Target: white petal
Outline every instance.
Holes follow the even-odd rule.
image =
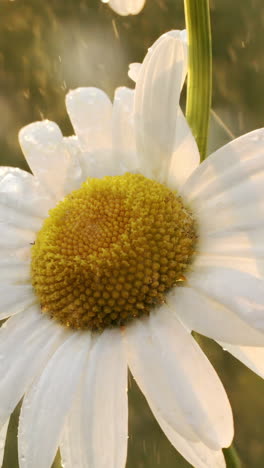
[[[12,227],[16,227],[16,232],[21,233],[19,237],[32,238],[32,232],[39,230],[42,223],[42,214],[46,215],[49,208],[52,202],[48,197],[44,195],[33,176],[19,169],[4,167],[0,169],[0,214],[1,236],[1,242],[8,233],[8,229],[12,231]]]
[[[134,99],[134,91],[128,88],[122,87],[116,89],[114,100],[113,109],[113,158],[115,158],[119,164],[124,166],[126,170],[136,172],[139,170],[139,164],[136,147],[134,123],[134,113],[133,109]]]
[[[261,280],[246,273],[226,268],[216,267],[201,267],[191,274],[188,275],[188,284],[193,287],[210,298],[218,302],[236,314],[251,326],[264,332],[264,282]]]
[[[112,105],[110,100],[106,94],[99,89],[91,87],[86,88],[78,88],[68,93],[66,97],[66,106],[76,134],[78,137],[81,147],[84,151],[95,152],[107,148],[111,145],[111,127]]]
[[[144,60],[136,83],[135,106],[135,124],[137,139],[137,143],[145,175],[156,178],[163,183],[166,179],[171,158],[175,149],[174,145],[177,129],[177,117],[178,113],[181,88],[185,78],[186,66],[186,43],[182,40],[180,31],[172,31],[162,36],[158,40],[148,52]]]
[[[234,356],[254,372],[260,376],[260,377],[264,378],[264,347],[254,347],[236,346],[228,344],[222,342],[218,342],[222,347]]]
[[[37,301],[32,285],[11,285],[7,283],[1,283],[0,288],[0,320],[11,316],[24,311],[33,304]]]
[[[19,141],[28,163],[33,173],[51,196],[57,201],[61,199],[68,193],[74,189],[78,188],[82,173],[78,163],[67,150],[67,147],[64,142],[62,133],[57,125],[53,122],[47,121],[36,122],[24,127],[19,134]]]
[[[178,108],[176,127],[176,131],[173,154],[172,154],[167,178],[166,182],[172,189],[176,189],[180,188],[199,165],[200,161],[200,154],[195,140],[184,116],[180,108]]]
[[[1,230],[0,249],[13,249],[28,246],[34,240],[35,236],[34,232],[38,230],[41,226],[43,217],[47,216],[49,208],[52,206],[52,200],[42,191],[40,186],[36,179],[30,174],[24,171],[10,167],[0,167],[0,224]]]
[[[63,429],[60,445],[60,454],[63,468],[70,468],[74,467],[83,468],[90,468],[87,464],[87,452],[86,441],[83,440],[82,427],[82,421],[85,417],[83,410],[83,387],[84,373],[77,391],[71,408],[66,418]],[[88,424],[89,424],[89,421],[84,421]]]
[[[73,400],[74,393],[80,381],[80,377],[83,370],[89,350],[90,337],[89,333],[72,332],[66,341],[59,347],[50,360],[39,378],[25,395],[20,415],[18,441],[20,468],[50,468],[58,447],[62,427]]]
[[[0,467],[2,467],[3,460],[4,456],[4,453],[6,441],[6,437],[9,423],[9,419],[8,419],[0,431]]]
[[[153,49],[159,45],[159,44],[167,34],[178,35],[179,35],[180,39],[187,45],[187,32],[186,30],[182,30],[180,31],[172,31],[161,36],[155,42],[151,47],[152,52],[154,50]],[[136,82],[139,76],[142,65],[141,63],[135,62],[129,64],[128,77],[129,75],[130,79]],[[188,51],[186,46],[185,53],[185,70],[183,74],[183,83],[187,72],[187,68],[188,64],[187,57],[187,53]]]
[[[77,465],[71,464],[69,458],[66,467],[77,466],[83,468],[124,468],[126,463],[128,414],[127,403],[127,364],[119,330],[106,330],[97,340],[91,351],[88,364],[88,369],[85,374],[81,398],[75,405],[68,418],[65,430],[68,434],[67,439],[71,439],[70,443],[72,448],[70,458],[72,456],[74,440],[79,439],[78,445],[79,459],[83,463]]]
[[[9,236],[10,231],[10,236],[15,238],[17,236],[23,240],[23,238],[27,242],[35,238],[35,233],[39,231],[43,223],[43,219],[30,216],[26,215],[22,212],[20,212],[5,206],[1,206],[1,199],[0,202],[0,215],[1,235]],[[8,244],[16,244],[16,239],[15,241],[10,242],[6,241],[2,242],[2,244],[5,242]],[[19,243],[18,239],[17,243]]]
[[[79,140],[81,151],[81,165],[86,177],[101,177],[107,175],[115,175],[120,173],[120,169],[119,165],[116,166],[112,156],[112,103],[106,94],[99,89],[90,87],[88,88],[79,88],[69,92],[66,98],[66,104],[74,129]]]
[[[1,222],[0,220],[0,229],[1,233],[0,244],[0,249],[15,249],[28,247],[29,248],[34,241],[36,237],[35,232],[29,231],[25,229],[18,228],[13,225],[9,223]]]
[[[139,13],[142,9],[144,7],[145,1],[146,0],[109,0],[109,5],[114,11],[120,15],[124,16],[129,15],[135,15]],[[102,0],[104,4],[107,1],[103,0]]]
[[[215,267],[220,267],[231,268],[248,273],[259,278],[264,278],[264,258],[256,257],[252,256],[246,257],[242,257],[239,253],[236,257],[236,249],[235,247],[231,255],[208,253],[209,254],[199,253],[195,260],[194,267],[206,266]],[[247,255],[250,255],[249,251]]]
[[[264,130],[257,130],[235,140],[213,154],[199,167],[185,185],[182,191],[186,202],[190,203],[198,218],[201,232],[209,237],[216,234],[225,235],[244,232],[248,233],[248,243],[254,250],[254,244],[263,232],[264,225],[263,221],[264,213],[264,206],[262,193],[264,181]]]
[[[198,246],[199,253],[212,255],[229,255],[254,258],[257,262],[258,258],[262,259],[264,256],[264,246],[263,244],[264,228],[254,229],[250,231],[240,232],[226,230],[225,232],[215,232],[207,235],[201,236],[201,240]]]
[[[193,338],[164,305],[156,314],[152,314],[149,319],[138,321],[127,329],[128,359],[131,370],[141,389],[145,395],[156,418],[165,422],[184,437],[193,441],[201,440],[211,448],[217,450],[224,446],[229,446],[233,436],[232,412],[226,394],[218,377],[210,363]]]
[[[32,308],[25,313],[17,315],[11,318],[3,324],[0,330],[0,377],[1,381],[0,392],[0,427],[4,424],[22,397],[25,391],[32,381],[35,375],[40,371],[42,366],[56,348],[63,336],[63,330],[61,326],[57,326],[49,319],[43,316],[37,308]]]
[[[185,324],[188,329],[196,331],[215,340],[223,341],[237,345],[264,346],[264,334],[251,327],[230,309],[224,306],[217,301],[191,287],[176,287],[172,293],[167,296],[167,300],[172,312]]]
[[[27,222],[27,226],[31,228],[31,223],[37,222],[47,216],[48,210],[52,207],[54,203],[50,197],[42,190],[38,180],[30,174],[17,168],[7,167],[0,167],[0,209],[5,211],[5,221],[16,223],[16,218],[19,217],[24,216]]]
[[[202,201],[211,200],[216,195],[229,190],[235,184],[239,184],[240,180],[247,178],[248,171],[252,165],[255,166],[255,161],[259,160],[263,161],[264,153],[264,129],[259,129],[244,135],[230,142],[211,155],[200,165],[184,187],[184,192],[189,201],[194,200],[198,203],[198,199]]]
[[[130,79],[134,81],[135,83],[137,80],[140,72],[141,66],[141,64],[136,62],[134,63],[129,64],[128,77],[129,75]]]
[[[226,464],[222,450],[217,451],[209,449],[206,445],[201,442],[194,442],[187,440],[182,437],[167,424],[159,418],[159,423],[164,433],[171,443],[181,454],[190,464],[196,468],[225,468]]]

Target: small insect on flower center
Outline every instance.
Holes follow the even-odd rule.
[[[180,197],[163,185],[140,175],[128,173],[122,176],[87,179],[80,189],[71,193],[51,211],[37,237],[35,244],[32,248],[32,281],[43,312],[60,321],[63,325],[76,329],[100,330],[114,326],[122,326],[132,319],[144,315],[148,315],[151,309],[165,300],[165,294],[180,281],[184,280],[184,274],[192,257],[196,240],[195,224],[192,215],[184,206]]]

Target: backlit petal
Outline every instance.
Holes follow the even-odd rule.
[[[162,182],[166,180],[170,163],[174,150],[175,137],[177,130],[177,118],[179,106],[179,101],[182,84],[185,78],[186,66],[186,43],[182,40],[180,31],[173,31],[163,35],[149,50],[144,60],[136,83],[135,96],[135,126],[136,130],[137,144],[144,175],[156,178]]]
[[[19,141],[28,163],[33,173],[49,194],[57,201],[61,199],[68,193],[79,186],[82,175],[81,170],[78,163],[67,150],[67,147],[64,142],[63,136],[58,126],[53,122],[47,120],[33,123],[23,128],[19,133]]]
[[[196,331],[215,340],[223,341],[237,345],[264,346],[264,334],[256,330],[252,327],[229,308],[224,306],[218,301],[192,287],[178,287],[168,295],[167,300],[171,310],[186,326],[190,330]]]
[[[149,319],[139,321],[127,328],[126,336],[127,338],[129,366],[142,391],[146,397],[157,420],[161,419],[184,437],[194,442],[200,440],[213,449],[217,450],[224,446],[229,446],[233,436],[233,428],[231,408],[222,385],[215,371],[193,338],[165,306],[156,313],[151,314]]]
[[[33,384],[25,396],[20,414],[18,440],[19,456],[20,468],[50,468],[58,447],[62,428],[68,412],[71,406],[76,389],[77,389],[89,350],[89,333],[74,332],[69,334],[69,336],[53,355],[39,378]]]
[[[62,448],[62,452],[66,468],[74,466],[81,468],[124,468],[126,463],[128,418],[127,399],[127,367],[124,350],[122,346],[120,330],[106,330],[97,340],[91,351],[88,364],[88,368],[84,376],[81,392],[68,417],[64,430],[64,442]],[[75,443],[77,444],[77,454],[73,454]],[[71,450],[65,447],[67,440],[70,444]],[[72,463],[75,459],[76,464]]]
[[[33,307],[25,313],[14,316],[4,323],[0,329],[0,377],[1,381],[0,392],[0,428],[4,424],[20,400],[35,376],[41,369],[61,341],[64,335],[64,331],[61,326],[58,326],[49,319],[42,315],[37,307]]]

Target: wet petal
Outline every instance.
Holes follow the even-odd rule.
[[[75,403],[65,425],[64,436],[70,444],[71,449],[65,447],[64,442],[62,452],[66,467],[77,466],[81,468],[124,468],[126,463],[128,414],[127,403],[127,367],[124,350],[122,346],[120,330],[106,330],[97,340],[91,352],[88,364],[88,369],[85,373],[81,396]],[[77,438],[77,454],[74,454],[74,445]],[[76,459],[76,465],[72,461]]]
[[[259,238],[263,235],[264,225],[263,221],[264,213],[263,193],[264,175],[264,130],[260,129],[245,135],[233,141],[219,150],[208,158],[200,166],[190,178],[182,189],[185,200],[190,203],[199,221],[200,230],[206,240],[216,236],[221,238],[238,236],[238,242],[242,236],[253,254]]]
[[[232,202],[232,198],[225,196],[224,194],[230,192],[236,188],[240,189],[243,181],[247,181],[254,195],[255,179],[249,180],[249,175],[259,171],[261,164],[264,166],[263,158],[264,156],[264,129],[259,129],[242,136],[230,142],[211,155],[200,165],[184,187],[184,193],[188,200],[197,203],[195,204],[208,202],[211,203],[220,195],[219,202],[223,194],[225,200]],[[242,190],[239,195],[243,195]],[[246,199],[248,194],[244,194]]]
[[[52,356],[39,379],[34,382],[32,386],[26,394],[24,398],[19,421],[18,445],[19,449],[19,462],[21,468],[50,468],[59,444],[60,434],[67,414],[71,406],[74,394],[79,383],[80,379],[88,353],[90,340],[88,333],[82,333],[76,332],[71,334]]]
[[[29,308],[32,304],[36,303],[36,297],[32,286],[27,284],[23,285],[14,285],[7,283],[2,282],[0,286],[0,320],[4,319],[11,316],[24,311]]]
[[[180,31],[172,31],[163,35],[149,50],[144,60],[136,83],[135,106],[135,124],[138,150],[140,154],[141,165],[144,171],[144,175],[156,178],[162,182],[166,180],[169,166],[174,150],[174,145],[177,129],[177,119],[180,94],[186,71],[186,43],[182,40]]]
[[[79,186],[82,174],[78,163],[67,150],[62,134],[58,126],[53,122],[46,120],[47,121],[36,122],[24,127],[19,133],[19,141],[28,163],[33,173],[49,194],[57,201],[61,199],[68,193]]]
[[[78,137],[81,147],[84,151],[93,152],[101,151],[103,149],[111,147],[111,128],[112,106],[111,101],[105,93],[99,89],[91,87],[85,88],[78,88],[68,93],[66,97],[66,102],[67,110],[71,119],[75,132]]]
[[[241,256],[242,252],[236,255],[236,249],[237,245],[234,244],[234,248],[232,254],[230,251],[230,255],[227,253],[217,254],[219,253],[199,253],[195,260],[194,268],[202,266],[231,268],[236,270],[243,271],[259,278],[263,278],[264,274],[264,258],[257,257],[251,256]],[[246,255],[250,255],[250,252],[247,254],[244,252]]]
[[[226,468],[226,464],[222,450],[217,451],[209,449],[206,445],[201,442],[194,442],[187,440],[182,437],[167,424],[159,418],[159,423],[164,433],[171,443],[178,451],[190,464],[196,468]]]
[[[195,140],[184,116],[180,108],[178,108],[177,120],[176,125],[176,130],[173,153],[172,154],[168,172],[167,180],[166,182],[168,186],[175,190],[180,188],[199,165],[200,161],[200,154]]]
[[[263,241],[264,231],[264,227],[260,228],[254,229],[249,232],[243,231],[239,232],[233,231],[217,232],[201,237],[200,243],[198,245],[198,251],[200,254],[211,255],[229,255],[253,258],[257,260],[263,258],[264,254],[264,246]]]
[[[39,225],[38,223],[48,214],[48,210],[53,206],[54,202],[43,190],[35,177],[28,173],[19,169],[11,167],[0,167],[0,220],[14,224],[16,226],[28,229],[33,229]]]
[[[6,441],[6,437],[9,423],[9,419],[8,419],[0,431],[0,467],[2,467],[3,460],[4,456],[4,453]]]
[[[113,107],[113,156],[119,164],[129,171],[136,172],[139,168],[139,164],[136,147],[134,123],[134,112],[133,108],[134,102],[134,91],[128,88],[123,87],[116,89]]]
[[[9,223],[2,222],[0,221],[1,236],[0,241],[0,249],[11,249],[11,250],[28,247],[29,248],[34,241],[36,237],[35,232],[29,231],[25,229],[18,228],[13,225]]]
[[[246,273],[226,268],[216,267],[201,267],[194,272],[188,275],[188,284],[211,299],[221,304],[225,307],[229,309],[244,321],[252,327],[264,332],[264,284],[262,280]]]
[[[120,15],[124,16],[129,15],[135,15],[139,13],[142,9],[144,7],[145,1],[146,0],[109,0],[109,5],[114,11]],[[105,0],[102,1],[106,4]]]
[[[233,436],[232,412],[224,389],[215,371],[193,338],[164,305],[156,314],[152,314],[149,319],[138,321],[127,329],[126,335],[127,341],[129,366],[142,391],[145,395],[156,418],[165,422],[184,437],[194,442],[200,440],[211,448],[217,450],[224,446],[229,446]]]
[[[264,334],[251,327],[235,313],[229,308],[224,306],[218,301],[192,287],[177,287],[167,298],[170,309],[186,326],[190,330],[196,331],[215,340],[223,341],[237,345],[264,346]]]
[[[14,316],[4,323],[0,329],[0,377],[1,381],[0,392],[0,428],[4,424],[22,397],[25,391],[41,368],[54,351],[60,342],[63,336],[63,328],[55,325],[52,321],[41,314],[37,307],[33,307],[25,313]]]
[[[221,342],[218,343],[223,347],[223,349],[230,353],[244,364],[254,372],[261,377],[264,378],[264,347],[256,347],[236,346]]]
[[[129,75],[130,79],[134,81],[135,83],[137,80],[140,72],[141,66],[141,64],[136,62],[134,63],[129,64],[128,77]]]

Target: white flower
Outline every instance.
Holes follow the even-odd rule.
[[[145,0],[102,0],[103,3],[108,3],[111,8],[117,13],[120,15],[124,16],[129,15],[137,15],[143,8],[145,4]]]
[[[134,66],[132,74],[136,80],[135,91],[125,88],[117,89],[113,105],[103,92],[95,88],[80,88],[67,94],[66,104],[77,137],[64,138],[56,124],[48,121],[37,122],[26,127],[20,132],[20,143],[33,175],[11,167],[0,169],[0,217],[1,227],[0,250],[0,320],[9,317],[0,330],[0,429],[0,450],[9,416],[23,395],[18,438],[20,468],[49,468],[59,445],[65,468],[123,468],[126,462],[127,442],[127,367],[131,370],[163,431],[174,446],[196,468],[221,468],[226,465],[220,448],[230,445],[233,435],[233,425],[230,405],[218,376],[189,331],[195,330],[216,340],[257,373],[263,376],[264,289],[263,284],[263,224],[264,130],[257,130],[239,138],[217,151],[199,166],[199,156],[196,144],[179,106],[179,97],[186,73],[186,44],[182,33],[175,31],[163,35],[148,52],[142,65]],[[44,293],[54,287],[54,305],[62,298],[60,285],[73,276],[72,285],[67,283],[67,294],[73,294],[83,284],[77,281],[75,266],[62,276],[60,263],[35,264],[31,275],[31,251],[35,260],[44,242],[41,237],[52,217],[58,220],[58,229],[65,227],[56,214],[76,197],[70,193],[78,188],[87,177],[122,176],[103,180],[124,180],[122,174],[128,171],[155,180],[180,193],[187,210],[179,211],[180,216],[190,210],[196,221],[198,238],[191,261],[178,286],[171,287],[164,304],[156,305],[148,317],[136,318],[121,327],[106,327],[101,333],[64,327],[42,312],[31,281],[44,285]],[[107,202],[104,206],[106,212],[86,228],[90,230],[84,240],[78,219],[69,236],[59,238],[66,257],[72,247],[72,236],[88,249],[98,246],[103,238],[98,233],[105,232],[108,240],[112,228],[99,225],[107,215]],[[121,197],[118,209],[109,202],[113,220],[122,208]],[[79,310],[82,293],[78,293],[74,303]],[[159,214],[155,213],[153,226],[158,225]],[[80,253],[75,258],[82,263],[85,259]],[[56,206],[49,217],[47,211]],[[70,208],[64,216],[72,216]],[[49,255],[54,255],[54,244]],[[162,263],[162,252],[157,252]]]

